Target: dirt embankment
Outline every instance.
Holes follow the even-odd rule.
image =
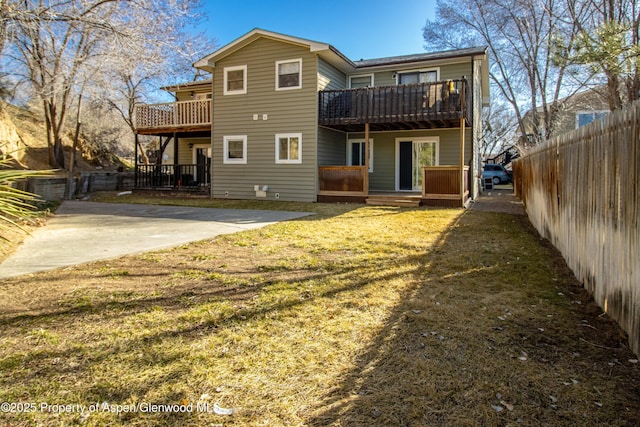
[[[14,167],[24,169],[37,170],[50,169],[48,152],[46,127],[40,114],[0,101],[0,155],[9,156],[15,160]],[[123,164],[113,158],[115,156],[96,156],[91,153],[81,136],[79,143],[79,150],[82,156],[76,156],[76,170],[116,169]],[[64,133],[62,140],[65,154],[65,164],[68,165],[72,148],[73,134],[71,129]]]

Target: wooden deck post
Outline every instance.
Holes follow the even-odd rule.
[[[370,131],[369,124],[368,121],[365,125],[365,162],[364,181],[363,188],[365,195],[368,195],[369,189],[369,176],[368,178],[369,172],[369,154],[370,150],[369,143],[369,135]]]
[[[459,161],[460,169],[459,173],[460,183],[460,192],[461,206],[464,207],[465,188],[464,169],[464,162],[465,152],[464,154],[465,146],[465,119],[461,117],[460,122],[460,157]]]

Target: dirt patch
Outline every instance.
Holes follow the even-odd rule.
[[[492,212],[500,212],[515,215],[526,215],[523,203],[515,196],[512,185],[498,185],[493,190],[484,192],[470,205],[470,209],[479,211]]]

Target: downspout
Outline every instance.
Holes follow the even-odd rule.
[[[470,113],[471,121],[471,152],[469,170],[469,196],[474,200],[477,193],[478,179],[476,176],[477,147],[478,135],[476,135],[475,121],[474,117],[475,111],[474,104],[475,86],[474,88],[475,80],[475,70],[474,66],[475,62],[475,55],[471,55],[471,77],[469,85],[471,104],[471,109]]]

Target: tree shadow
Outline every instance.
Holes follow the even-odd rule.
[[[618,363],[632,356],[624,340],[617,340],[621,330],[598,309],[551,247],[543,243],[525,218],[501,214],[467,211],[420,257],[412,278],[413,282],[378,333],[353,362],[353,368],[341,375],[339,383],[330,388],[305,422],[310,426],[348,425],[363,426],[528,425],[583,425],[606,424],[634,425],[640,422],[640,414],[633,410],[640,402],[637,392],[640,373],[633,365]],[[497,215],[516,226],[485,225],[486,215]],[[590,376],[607,379],[607,392],[590,382]],[[483,244],[493,239],[504,239],[502,243]],[[532,245],[540,249],[534,253],[526,252]],[[504,247],[516,250],[510,253],[501,253]],[[601,410],[605,399],[610,408]]]
[[[145,397],[163,390],[163,403],[176,402],[188,397],[184,391],[198,375],[198,366],[191,361],[188,346],[219,334],[285,311],[304,310],[307,303],[321,299],[329,301],[376,284],[384,285],[401,277],[411,282],[373,339],[365,345],[352,364],[307,413],[300,415],[307,425],[574,425],[576,410],[596,423],[613,423],[612,412],[620,419],[638,422],[638,415],[625,410],[639,404],[637,389],[628,385],[639,378],[638,373],[617,365],[612,373],[603,361],[628,359],[632,355],[618,343],[613,350],[604,349],[615,345],[605,338],[618,331],[593,308],[585,313],[588,300],[567,275],[552,268],[549,251],[512,216],[479,212],[464,212],[424,252],[402,242],[368,258],[368,264],[332,259],[319,264],[294,264],[277,268],[253,285],[225,286],[207,266],[192,267],[195,277],[203,277],[158,296],[137,295],[135,299],[97,301],[88,306],[60,307],[33,316],[17,312],[0,320],[0,328],[17,336],[36,326],[54,329],[61,325],[88,329],[86,323],[127,321],[144,330],[146,321],[131,315],[162,309],[172,315],[143,334],[87,337],[81,345],[65,344],[0,358],[0,371],[21,375],[8,375],[1,381],[4,390],[21,390],[24,385],[76,380],[85,400],[124,403],[133,396]],[[128,384],[108,380],[93,381],[94,372],[116,361],[125,373],[152,366],[155,374]],[[181,319],[177,313],[210,301],[238,302],[239,306],[228,313]],[[259,291],[277,285],[299,290],[291,296],[257,304],[250,303]],[[584,372],[613,378],[606,390],[594,391]],[[578,378],[582,395],[561,383]],[[333,285],[307,292],[308,285],[330,280]],[[591,402],[608,400],[604,410]],[[145,278],[152,282],[163,276],[159,273]],[[579,325],[586,319],[596,330]],[[58,280],[73,280],[72,271]],[[52,368],[51,363],[58,359],[67,361]],[[214,355],[202,363],[216,363]]]

